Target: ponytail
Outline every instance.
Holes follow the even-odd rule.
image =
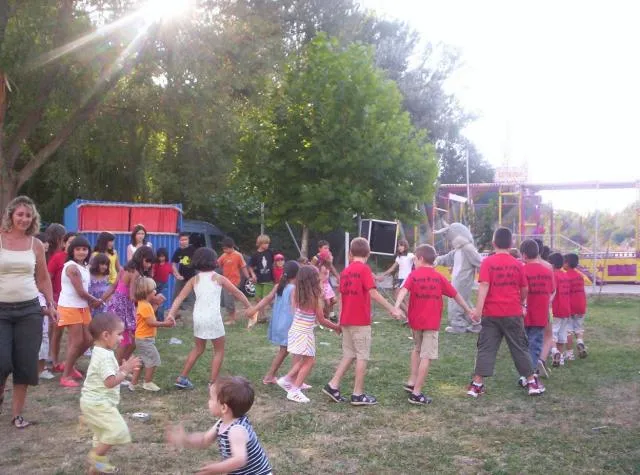
[[[299,265],[296,261],[290,260],[285,263],[284,267],[284,271],[282,276],[278,284],[277,291],[277,296],[282,296],[284,290],[289,281],[290,280],[296,278],[299,269]]]

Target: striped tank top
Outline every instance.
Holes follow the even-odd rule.
[[[247,464],[242,468],[228,473],[231,475],[268,475],[272,473],[272,469],[268,459],[264,450],[261,446],[255,433],[246,415],[233,422],[224,432],[220,432],[221,420],[217,422],[218,435],[217,438],[218,447],[223,460],[225,460],[231,457],[231,448],[229,440],[229,431],[233,426],[240,425],[246,430],[248,437],[246,450],[247,454]]]

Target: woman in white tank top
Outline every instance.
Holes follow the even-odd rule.
[[[46,265],[44,246],[40,241],[34,239],[33,235],[39,231],[40,221],[39,215],[32,200],[25,196],[20,196],[10,202],[4,212],[0,226],[0,407],[3,403],[5,384],[8,376],[13,372],[12,424],[20,429],[31,425],[22,416],[28,385],[38,385],[38,355],[42,337],[42,310],[38,301],[38,291],[44,296],[49,312],[53,320],[57,320],[57,314],[54,308],[51,281]]]
[[[59,316],[58,327],[67,327],[67,348],[63,374],[60,380],[60,385],[64,387],[79,387],[80,383],[74,379],[81,379],[83,376],[74,366],[78,358],[88,349],[92,342],[91,336],[88,330],[88,326],[91,320],[90,308],[102,305],[104,301],[93,296],[89,292],[90,273],[88,267],[91,247],[89,241],[84,236],[76,236],[67,247],[67,258],[61,277],[61,291],[58,302],[58,312]]]

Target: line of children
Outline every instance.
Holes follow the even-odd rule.
[[[193,292],[195,292],[195,301],[193,315],[194,347],[189,354],[180,375],[176,379],[175,386],[181,389],[191,389],[195,387],[188,377],[193,366],[206,349],[207,341],[211,340],[214,350],[214,354],[211,365],[209,385],[213,384],[217,379],[224,358],[225,336],[225,329],[221,314],[221,293],[223,288],[236,299],[240,301],[248,308],[251,304],[243,293],[225,277],[215,272],[218,259],[214,250],[204,247],[196,250],[193,255],[192,268],[199,273],[186,283],[179,294],[175,299],[168,313],[168,319],[174,320],[182,302]]]
[[[434,263],[437,255],[435,249],[429,245],[420,245],[415,251],[414,263],[416,268],[404,279],[395,301],[395,308],[399,310],[408,292],[410,296],[408,307],[408,322],[413,334],[414,349],[411,353],[410,364],[410,376],[404,387],[405,391],[410,392],[408,400],[411,404],[422,405],[431,403],[432,399],[421,392],[428,373],[431,361],[438,358],[438,339],[443,307],[443,295],[454,299],[472,319],[476,319],[473,311],[446,278],[434,269]]]

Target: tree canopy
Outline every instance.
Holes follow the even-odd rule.
[[[311,222],[320,229],[348,222],[354,214],[392,213],[408,219],[416,202],[430,195],[435,178],[432,163],[437,159],[441,177],[459,177],[467,151],[479,157],[459,133],[472,118],[444,88],[444,82],[457,66],[457,53],[451,49],[436,62],[433,47],[418,52],[419,36],[404,23],[378,18],[352,0],[258,0],[198,0],[195,9],[171,21],[150,23],[136,13],[145,2],[134,0],[12,0],[0,4],[0,205],[20,191],[36,198],[46,220],[59,220],[64,206],[77,197],[109,200],[182,202],[188,215],[203,219],[242,214],[237,204],[246,206],[246,214],[254,214],[257,197],[265,200],[272,222],[292,213],[287,219]],[[280,148],[299,146],[300,137],[312,137],[310,148],[286,150],[286,157],[310,156],[323,167],[307,170],[309,193],[322,194],[319,203],[328,203],[316,217],[308,204],[296,203],[295,210],[282,208],[273,193],[261,191],[260,181],[240,171],[238,156],[246,162],[251,139],[255,145],[268,135],[253,122],[261,116],[280,131],[297,125],[296,135],[278,139]],[[320,57],[321,43],[337,62],[332,74],[343,78],[343,95],[316,81],[326,72],[315,70],[312,77],[303,61],[312,49]],[[344,170],[354,157],[366,157],[378,165],[360,170],[359,177],[349,177]],[[473,157],[472,181],[486,179],[487,163]],[[396,158],[406,157],[406,169],[427,172],[406,178],[407,170],[392,170]],[[321,104],[325,108],[287,109],[284,102]],[[255,221],[237,219],[240,234]],[[379,93],[371,107],[357,111],[369,101],[371,90]],[[409,59],[417,54],[422,59],[414,65]],[[247,136],[252,126],[257,135],[249,140]],[[364,75],[348,75],[350,67]],[[340,104],[352,112],[341,114]]]

